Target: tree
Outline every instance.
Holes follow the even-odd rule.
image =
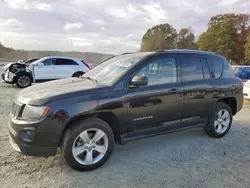
[[[235,47],[233,51],[234,57],[233,59],[237,62],[243,61],[245,57],[244,50],[244,45],[246,44],[246,40],[249,32],[250,30],[250,25],[248,24],[249,16],[248,14],[240,14],[236,15],[236,26],[237,32],[236,36]]]
[[[235,16],[234,14],[226,14],[222,15],[218,15],[213,17],[211,17],[210,22],[209,22],[207,31],[200,36],[198,40],[198,48],[201,50],[205,50],[217,52],[219,54],[223,55],[229,59],[233,59],[233,52],[235,45],[236,37]]]
[[[249,14],[221,14],[216,16],[211,17],[208,25],[208,29],[200,36],[197,43],[199,49],[204,50],[213,51],[218,53],[224,56],[229,59],[231,59],[238,63],[244,59],[244,46],[246,42],[246,37],[250,30],[250,27],[248,23],[249,18]]]
[[[157,51],[161,50],[170,49],[174,48],[175,44],[176,36],[177,38],[177,33],[175,29],[169,24],[165,23],[167,24],[163,24],[157,25],[147,31],[142,38],[141,51]]]
[[[247,60],[250,60],[250,31],[246,40],[247,40],[247,41],[244,47],[245,48],[245,52],[244,50],[245,53],[245,56]]]
[[[181,49],[197,49],[197,46],[195,42],[195,36],[192,32],[190,28],[184,28],[180,30],[178,34],[176,43],[176,45],[177,43],[176,48]]]

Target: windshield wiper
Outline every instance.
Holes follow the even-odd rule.
[[[90,77],[86,77],[82,76],[81,78],[90,80],[95,82],[98,83],[98,81],[97,80]]]

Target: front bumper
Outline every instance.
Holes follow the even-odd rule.
[[[14,79],[14,77],[15,76],[11,75],[11,78],[8,72],[5,72],[1,74],[1,79],[3,82],[12,84]]]
[[[4,82],[5,80],[5,74],[3,72],[1,75],[1,78]]]
[[[25,131],[30,130],[29,128],[37,126],[37,124],[31,124],[33,125],[26,124],[28,125],[23,125],[19,124],[19,125],[16,124],[11,121],[9,124],[8,129],[9,129],[10,141],[11,146],[17,151],[23,153],[27,155],[34,156],[45,156],[43,157],[49,156],[53,156],[56,154],[58,147],[56,146],[51,146],[53,147],[48,146],[44,146],[43,143],[37,144],[40,142],[39,139],[39,131],[35,130],[34,133],[34,139],[31,141],[28,140],[28,141],[23,138],[25,137],[22,136]],[[38,141],[37,139],[38,137]]]

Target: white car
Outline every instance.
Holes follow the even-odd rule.
[[[83,61],[79,59],[73,57],[52,56],[48,57],[45,57],[37,60],[29,64],[19,63],[9,64],[4,67],[4,72],[2,75],[2,80],[7,83],[15,83],[18,87],[23,88],[30,86],[32,82],[49,80],[72,77],[79,77],[90,69],[88,65]]]
[[[250,80],[249,80],[244,84],[243,95],[244,93],[244,98],[248,100],[250,100]]]

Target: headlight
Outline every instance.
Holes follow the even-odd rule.
[[[22,112],[21,117],[23,119],[41,119],[45,117],[48,113],[50,109],[50,107],[46,106],[37,106],[25,105],[25,106]]]

